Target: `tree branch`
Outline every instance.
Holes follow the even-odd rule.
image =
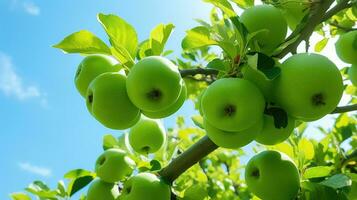
[[[347,112],[356,111],[357,109],[357,104],[352,104],[354,105],[350,105],[339,107],[337,107],[331,114],[343,113]]]
[[[297,48],[301,42],[305,40],[309,40],[310,37],[314,31],[315,27],[321,23],[321,19],[322,19],[329,16],[324,15],[334,1],[332,0],[322,0],[320,4],[315,7],[317,8],[313,8],[304,27],[301,29],[298,37],[296,41],[289,45],[278,54],[277,57],[282,58],[289,53],[294,52],[296,52]],[[293,38],[298,34],[294,31],[288,38]]]
[[[331,9],[327,12],[326,12],[324,16],[322,17],[321,22],[323,22],[329,19],[336,14],[341,11],[352,6],[353,5],[349,3],[349,0],[344,0],[342,1],[335,6],[335,7]]]
[[[205,136],[202,138],[188,149],[173,160],[171,161],[169,165],[159,171],[160,176],[165,180],[171,183],[183,173],[192,166],[198,162],[203,158],[219,147],[211,141],[207,136]]]
[[[330,24],[328,25],[333,26],[338,28],[344,31],[348,31],[346,32],[350,31],[353,31],[357,30],[357,28],[352,28],[344,27],[335,22],[328,23]]]
[[[206,68],[197,68],[193,69],[186,69],[180,70],[180,73],[183,78],[189,76],[194,76],[199,74],[204,75],[217,75],[218,73],[218,71],[214,69]]]

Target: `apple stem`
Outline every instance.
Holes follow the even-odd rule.
[[[202,138],[188,149],[170,162],[167,166],[159,171],[159,175],[166,181],[171,184],[176,179],[183,173],[187,170],[192,166],[197,163],[203,158],[218,148],[218,146],[211,141],[207,136],[205,136]]]

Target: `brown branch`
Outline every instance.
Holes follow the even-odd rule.
[[[352,28],[344,27],[339,24],[335,22],[328,23],[330,24],[328,25],[333,26],[338,28],[342,30],[347,32],[352,31],[353,31],[357,30],[357,28]]]
[[[205,136],[202,138],[188,149],[173,160],[171,161],[169,165],[162,169],[161,169],[159,173],[162,178],[170,183],[171,183],[183,173],[187,170],[192,166],[198,162],[203,158],[219,147],[211,141],[207,136]]]
[[[352,104],[354,105],[350,105],[339,107],[337,107],[331,114],[343,113],[347,112],[356,111],[357,109],[357,104]]]
[[[350,1],[348,0],[344,0],[340,2],[334,7],[327,12],[326,12],[324,16],[322,17],[321,22],[323,22],[329,19],[336,14],[343,10],[352,6],[352,4],[348,2]]]
[[[294,52],[296,52],[297,48],[301,42],[305,40],[309,40],[309,39],[317,25],[321,24],[321,19],[322,19],[328,16],[324,15],[334,1],[332,0],[322,0],[321,3],[311,10],[310,16],[309,16],[305,25],[300,31],[299,35],[296,41],[289,45],[278,54],[277,57],[282,58],[289,53]],[[294,36],[299,34],[295,32],[293,32]]]
[[[217,75],[218,73],[219,72],[215,69],[205,68],[197,68],[193,69],[184,69],[180,70],[180,73],[183,78],[189,76],[194,76],[199,74],[204,75]]]

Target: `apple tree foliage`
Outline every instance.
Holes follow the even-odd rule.
[[[266,30],[248,31],[250,25],[244,26],[238,13],[254,6],[254,0],[203,0],[213,5],[209,21],[197,19],[198,25],[187,31],[182,41],[182,54],[171,61],[178,66],[187,88],[187,100],[194,102],[197,112],[189,116],[178,117],[176,126],[167,128],[166,142],[160,150],[148,155],[142,155],[132,150],[127,133],[103,135],[103,150],[116,148],[126,151],[128,155],[136,164],[135,173],[150,172],[161,176],[172,187],[171,199],[197,200],[214,199],[229,200],[260,199],[249,190],[244,179],[244,166],[242,159],[265,150],[275,150],[285,153],[295,164],[300,174],[300,189],[295,199],[304,200],[353,200],[357,199],[357,121],[356,117],[357,103],[357,86],[352,84],[356,81],[356,64],[342,68],[340,72],[344,79],[344,94],[349,101],[347,106],[338,107],[331,113],[335,120],[332,128],[306,129],[310,126],[308,122],[299,122],[295,129],[288,139],[275,145],[264,145],[253,143],[250,150],[245,148],[229,149],[219,148],[206,137],[203,118],[199,113],[201,94],[208,86],[219,79],[229,77],[241,77],[245,70],[243,65],[247,64],[253,68],[247,68],[263,76],[265,82],[259,83],[262,79],[257,79],[257,83],[266,86],[280,75],[279,60],[291,53],[296,55],[298,46],[305,40],[306,52],[311,50],[310,46],[314,45],[312,51],[321,52],[332,39],[356,31],[355,24],[357,20],[357,2],[353,0],[317,0],[264,0],[263,4],[270,4],[279,9],[284,16],[291,32],[275,49],[263,49],[258,42],[262,33],[279,29],[278,24],[270,30]],[[160,24],[153,29],[146,40],[140,42],[133,26],[118,16],[99,13],[97,19],[109,37],[109,45],[88,30],[81,30],[70,35],[54,47],[62,50],[67,53],[79,53],[83,55],[101,54],[113,57],[121,64],[117,66],[128,72],[136,62],[150,56],[168,56],[174,52],[164,48],[175,26],[171,24]],[[55,188],[51,188],[41,181],[35,181],[25,188],[25,192],[11,193],[11,198],[15,200],[29,200],[33,198],[44,200],[53,200],[70,199],[75,194],[81,192],[80,200],[86,200],[86,192],[81,190],[91,183],[97,176],[93,169],[76,169],[68,172]],[[350,51],[341,44],[336,44],[337,53],[346,55],[348,60],[357,59],[357,54],[346,54],[357,52],[357,36],[346,43],[353,44]],[[309,39],[314,32],[323,38],[315,44],[311,44]],[[276,116],[276,122],[282,124],[287,123],[279,112],[271,110]],[[272,23],[268,21],[255,21],[254,23]],[[123,189],[123,183],[118,183],[119,190]],[[270,94],[264,94],[268,100]]]

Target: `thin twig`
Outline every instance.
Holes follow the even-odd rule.
[[[343,113],[347,112],[356,111],[357,109],[357,104],[352,104],[354,105],[350,105],[339,107],[338,107],[330,114]]]
[[[180,73],[182,77],[193,76],[200,74],[203,75],[217,75],[218,73],[218,71],[214,69],[206,68],[196,68],[194,69],[184,69],[180,70]]]
[[[347,32],[352,31],[353,31],[357,30],[357,28],[351,28],[342,26],[335,22],[328,23],[330,24],[328,25],[333,26],[338,28],[342,30]]]

